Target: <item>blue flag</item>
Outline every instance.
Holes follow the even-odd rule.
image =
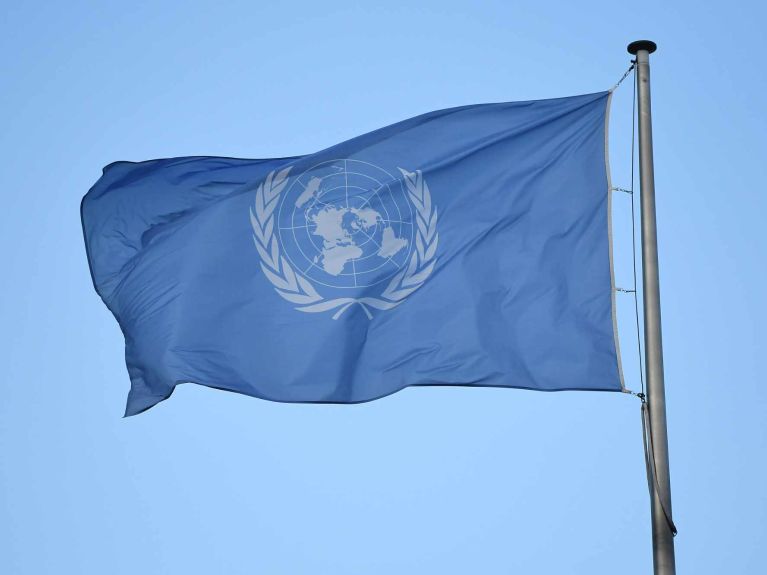
[[[606,141],[609,92],[560,99],[466,106],[418,116],[306,156],[256,160],[210,157],[191,157],[111,164],[84,198],[81,209],[87,253],[95,288],[123,329],[131,387],[125,414],[134,415],[169,397],[177,384],[190,382],[281,402],[365,402],[414,385],[496,386],[547,390],[623,390],[616,336],[609,228],[610,204]]]

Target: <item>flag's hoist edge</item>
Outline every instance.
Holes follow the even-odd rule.
[[[614,89],[610,90],[607,98],[606,105],[604,128],[604,142],[605,164],[607,183],[607,207],[608,241],[610,275],[611,287],[611,299],[613,330],[617,363],[618,374],[622,392],[630,393],[625,384],[620,347],[617,317],[617,306],[616,297],[617,293],[615,276],[613,236],[612,215],[612,200],[613,194],[611,170],[609,156],[609,130],[611,106]]]

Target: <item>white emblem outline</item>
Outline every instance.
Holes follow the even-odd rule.
[[[407,297],[422,286],[432,273],[437,260],[436,253],[439,236],[437,229],[437,207],[432,205],[430,192],[421,171],[410,172],[398,167],[404,178],[408,192],[407,197],[415,209],[416,228],[415,233],[416,247],[406,268],[396,274],[379,296],[356,298],[347,297],[327,299],[318,293],[313,284],[299,273],[295,272],[288,261],[280,252],[280,246],[274,224],[274,211],[287,184],[291,166],[280,171],[271,171],[256,189],[254,205],[250,209],[250,220],[253,231],[253,240],[261,260],[260,265],[265,276],[282,298],[297,305],[296,310],[309,313],[318,313],[339,308],[332,317],[335,321],[348,309],[355,304],[360,305],[369,320],[373,317],[369,308],[384,310],[392,309],[405,301]]]

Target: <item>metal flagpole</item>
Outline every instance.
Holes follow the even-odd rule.
[[[630,43],[627,51],[636,56],[639,143],[641,228],[646,375],[649,418],[649,458],[648,472],[650,476],[654,574],[659,575],[675,575],[674,528],[671,519],[671,500],[662,344],[655,200],[651,113],[649,55],[658,48],[653,41],[641,40]]]

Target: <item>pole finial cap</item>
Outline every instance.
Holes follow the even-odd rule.
[[[656,52],[657,46],[653,41],[647,40],[639,40],[631,43],[627,46],[628,52],[633,55],[636,55],[638,51],[642,50],[646,50],[650,53]]]

